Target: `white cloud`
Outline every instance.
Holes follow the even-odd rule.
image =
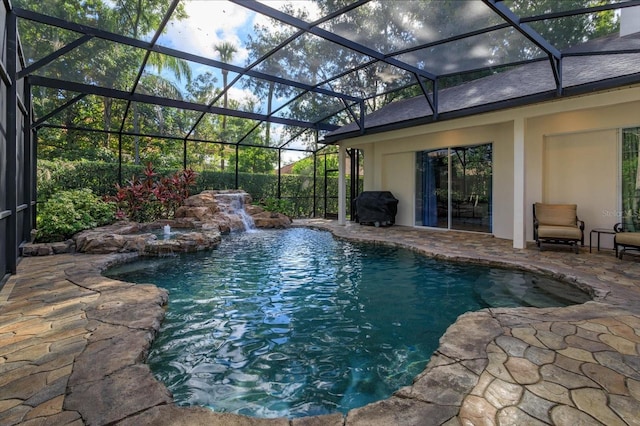
[[[260,99],[256,96],[254,92],[249,89],[242,89],[238,87],[231,87],[228,93],[230,98],[238,101],[243,104],[248,101],[252,101],[259,105],[260,105]]]
[[[190,0],[184,2],[185,8],[188,18],[175,22],[170,23],[167,27],[167,32],[161,39],[164,44],[168,44],[173,48],[209,58],[220,59],[214,49],[214,45],[224,41],[232,43],[237,46],[238,50],[234,56],[233,63],[237,65],[244,65],[248,56],[247,52],[243,45],[240,34],[253,24],[254,13],[240,6],[228,2],[213,0]]]
[[[244,47],[246,34],[252,31],[254,24],[259,23],[264,24],[268,29],[272,22],[265,17],[239,5],[230,2],[219,0],[184,0],[183,3],[188,17],[180,21],[169,23],[166,33],[161,36],[160,44],[190,53],[209,58],[220,59],[214,49],[214,45],[223,42],[229,42],[235,45],[238,49],[233,58],[233,64],[242,66],[246,64],[249,53]],[[281,10],[285,4],[292,4],[297,9],[307,9],[311,21],[320,17],[320,11],[315,3],[304,0],[265,0],[261,2],[274,9]]]
[[[266,24],[267,18],[239,5],[221,0],[182,0],[188,17],[180,21],[171,21],[167,27],[166,33],[161,36],[159,44],[192,54],[219,60],[218,55],[213,46],[223,41],[233,43],[238,49],[233,58],[233,65],[244,66],[249,56],[248,52],[244,47],[246,35],[252,32],[255,24],[259,22]],[[261,2],[270,7],[281,11],[285,4],[292,4],[296,9],[300,8],[307,9],[309,16],[309,20],[316,20],[320,15],[320,11],[315,3],[304,0],[265,0]],[[250,89],[245,89],[237,85],[229,90],[229,98],[236,100],[244,104],[248,100],[253,100],[259,107],[263,105],[259,99]],[[222,88],[222,77],[219,69],[215,69],[201,64],[191,63],[193,77],[210,70],[218,80],[216,85],[218,89]],[[230,80],[235,77],[235,73],[230,73]],[[267,29],[272,22],[268,21]],[[283,101],[278,99],[277,104]]]

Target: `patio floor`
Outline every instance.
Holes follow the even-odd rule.
[[[463,315],[448,329],[424,372],[388,399],[342,414],[294,419],[259,419],[212,412],[206,409],[174,406],[168,390],[154,379],[143,360],[164,315],[167,292],[150,285],[131,285],[102,277],[99,271],[125,255],[62,255],[22,258],[16,275],[11,277],[0,291],[0,425],[80,425],[84,424],[233,425],[522,425],[640,425],[640,256],[629,255],[623,260],[616,259],[611,250],[589,253],[588,246],[576,255],[570,249],[560,247],[541,252],[534,248],[515,250],[508,241],[481,234],[437,231],[399,226],[380,228],[350,224],[341,227],[334,221],[314,219],[295,222],[294,226],[309,226],[330,230],[336,237],[404,246],[438,258],[508,266],[551,274],[592,292],[594,300],[585,304],[563,308],[488,309]]]

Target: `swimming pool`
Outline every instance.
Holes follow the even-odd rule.
[[[151,282],[169,290],[170,303],[160,334],[152,346],[148,362],[156,377],[169,387],[177,404],[209,406],[216,411],[226,411],[261,417],[294,417],[346,411],[389,396],[396,390],[410,383],[424,368],[445,330],[462,313],[491,306],[559,306],[587,301],[587,295],[563,283],[543,277],[518,271],[433,260],[408,250],[335,240],[328,232],[305,229],[289,229],[235,234],[225,237],[218,249],[210,252],[139,261],[106,271],[107,276],[132,282]]]

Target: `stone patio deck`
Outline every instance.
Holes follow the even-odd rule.
[[[424,372],[410,386],[400,389],[391,398],[342,414],[294,419],[260,419],[211,412],[207,409],[176,407],[165,387],[154,379],[143,360],[163,317],[166,292],[151,285],[133,285],[101,277],[100,271],[123,255],[60,255],[22,259],[17,272],[0,291],[0,425],[49,425],[141,425],[146,424],[169,425],[368,425],[640,425],[640,257],[630,255],[619,261],[610,250],[592,254],[583,248],[578,256],[565,247],[538,253],[537,249],[515,250],[510,242],[480,234],[437,231],[398,226],[379,228],[350,224],[340,227],[335,221],[317,220],[296,221],[295,226],[309,226],[330,230],[338,237],[407,247],[438,258],[508,266],[549,274],[591,291],[595,300],[581,305],[562,308],[487,309],[462,315],[447,331]]]

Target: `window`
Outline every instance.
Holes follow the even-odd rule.
[[[630,231],[640,231],[640,172],[639,163],[640,127],[622,129],[622,155],[621,180],[622,216],[621,221],[625,230]]]
[[[416,225],[450,229],[488,232],[492,231],[492,143],[479,145],[417,152],[416,162]]]

